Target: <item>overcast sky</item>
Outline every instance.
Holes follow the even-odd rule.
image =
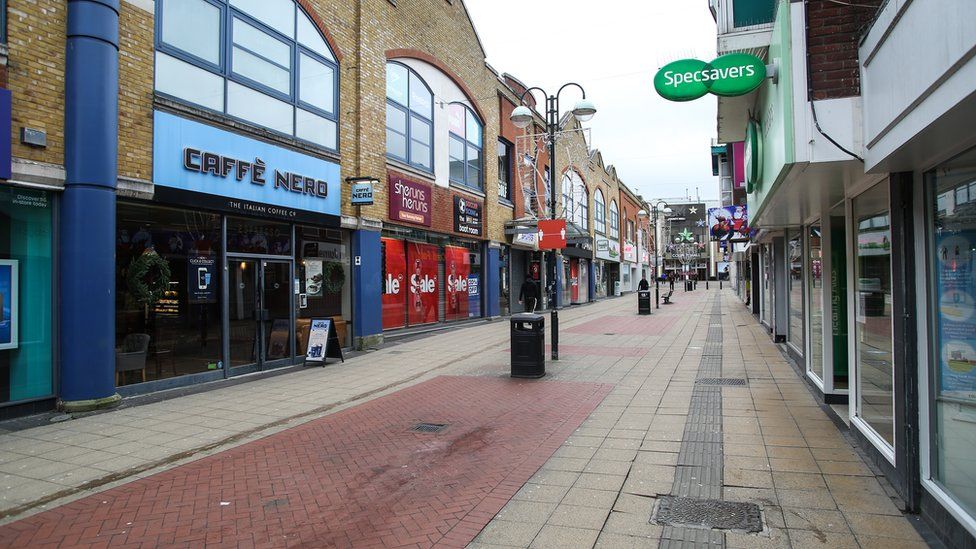
[[[684,197],[687,189],[693,199],[697,186],[702,199],[719,199],[718,180],[711,175],[710,141],[716,134],[715,99],[712,95],[681,104],[661,99],[653,89],[653,77],[658,68],[672,60],[689,57],[710,61],[715,56],[716,28],[705,1],[621,0],[465,0],[491,65],[500,73],[509,73],[530,86],[539,86],[553,94],[561,84],[571,81],[581,83],[599,111],[590,122],[592,146],[601,150],[605,162],[616,166],[620,179],[646,199]],[[575,90],[566,89],[560,98],[562,111],[570,110],[580,96]]]

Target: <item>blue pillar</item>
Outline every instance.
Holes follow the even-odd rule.
[[[352,270],[352,298],[354,347],[358,349],[366,348],[382,341],[382,304],[381,297],[383,288],[382,271],[382,249],[379,231],[363,230],[355,230],[352,236],[352,252],[354,259]]]
[[[588,267],[588,301],[592,302],[596,300],[595,291],[596,285],[595,266],[595,262],[592,260],[586,260]]]
[[[115,390],[115,190],[117,177],[118,93],[118,0],[68,0],[65,90],[65,190],[62,197],[60,228],[60,358],[61,362],[60,395],[65,410],[72,411],[102,407],[116,403],[120,398]]]
[[[563,265],[564,257],[560,254],[554,254],[554,260],[555,266],[554,270],[555,274],[554,289],[555,304],[558,309],[564,306],[563,301],[562,287],[563,273]]]
[[[500,316],[500,249],[488,246],[487,252],[486,267],[483,276],[483,281],[482,292],[484,293],[486,301],[485,306],[485,316],[489,318]]]

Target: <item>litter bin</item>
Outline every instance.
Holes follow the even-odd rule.
[[[511,376],[519,378],[539,378],[545,376],[545,318],[541,315],[530,313],[519,313],[511,316]]]
[[[651,315],[651,307],[650,290],[642,290],[638,292],[638,314],[643,315]]]

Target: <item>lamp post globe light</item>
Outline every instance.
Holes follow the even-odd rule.
[[[556,148],[555,144],[556,134],[559,129],[559,97],[566,87],[574,87],[580,90],[582,97],[575,105],[572,111],[576,119],[581,122],[589,121],[596,114],[596,108],[593,102],[586,98],[586,93],[582,86],[574,82],[569,82],[561,86],[554,95],[550,95],[540,87],[532,87],[522,92],[519,98],[519,105],[511,112],[510,119],[515,126],[521,129],[528,127],[534,120],[533,113],[524,103],[525,96],[534,90],[541,92],[546,98],[546,118],[549,166],[548,173],[549,177],[550,219],[556,219],[556,204],[557,196],[555,192],[556,178]],[[555,295],[551,312],[551,356],[553,360],[558,360],[558,316]],[[555,271],[555,251],[553,265]],[[555,294],[559,290],[553,286]]]

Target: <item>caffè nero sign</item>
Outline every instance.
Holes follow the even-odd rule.
[[[658,94],[667,100],[681,102],[697,99],[709,93],[723,97],[733,97],[747,94],[759,87],[767,76],[766,66],[762,59],[749,54],[734,53],[720,56],[710,62],[693,59],[684,59],[672,62],[662,67],[654,77],[654,87]]]

